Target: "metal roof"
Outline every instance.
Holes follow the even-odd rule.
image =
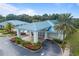
[[[40,31],[44,29],[49,29],[47,28],[52,27],[47,31],[51,32],[55,32],[54,27],[55,24],[53,24],[57,21],[55,20],[50,20],[39,22],[30,23],[17,20],[11,20],[7,21],[0,23],[0,25],[5,25],[6,23],[10,23],[14,25],[16,29],[26,30],[34,32],[32,31]]]
[[[44,29],[48,29],[50,26],[51,28],[49,29],[49,32],[52,32],[53,31],[54,32],[54,28],[53,28],[55,24],[54,24],[54,22],[50,20],[44,21],[43,22],[34,22],[34,23],[30,23],[22,26],[15,27],[19,29],[24,29],[24,30],[32,31],[33,32],[33,31],[40,31]],[[51,22],[49,23],[49,22]],[[50,24],[51,23],[51,24]]]
[[[4,24],[10,23],[14,25],[14,26],[18,26],[28,24],[27,22],[16,20],[8,20],[10,21],[5,21],[0,23],[0,25],[6,25]]]

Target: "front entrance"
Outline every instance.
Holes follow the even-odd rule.
[[[45,32],[38,32],[38,38],[40,41],[44,41],[45,39]]]

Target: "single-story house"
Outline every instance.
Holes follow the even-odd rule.
[[[39,40],[41,35],[43,38],[44,39],[50,39],[57,38],[63,40],[63,35],[62,34],[57,32],[54,28],[56,20],[48,20],[40,22],[29,23],[27,22],[16,20],[10,20],[8,21],[7,21],[0,23],[0,26],[4,27],[3,26],[7,24],[5,23],[10,23],[14,25],[17,32],[17,36],[20,37],[20,32],[23,31],[29,32],[32,37],[33,35],[33,39],[34,43],[38,42],[38,38]]]

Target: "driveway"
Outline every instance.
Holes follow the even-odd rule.
[[[9,37],[0,37],[0,56],[60,56],[61,54],[61,50],[57,44],[53,43],[52,43],[49,41],[48,40],[44,41],[43,46],[45,47],[37,52],[32,52],[27,49],[25,49],[16,45],[11,42],[10,42],[9,38],[10,39]]]

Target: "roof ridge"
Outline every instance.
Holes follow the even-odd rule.
[[[53,23],[48,20],[47,21],[52,27]]]

